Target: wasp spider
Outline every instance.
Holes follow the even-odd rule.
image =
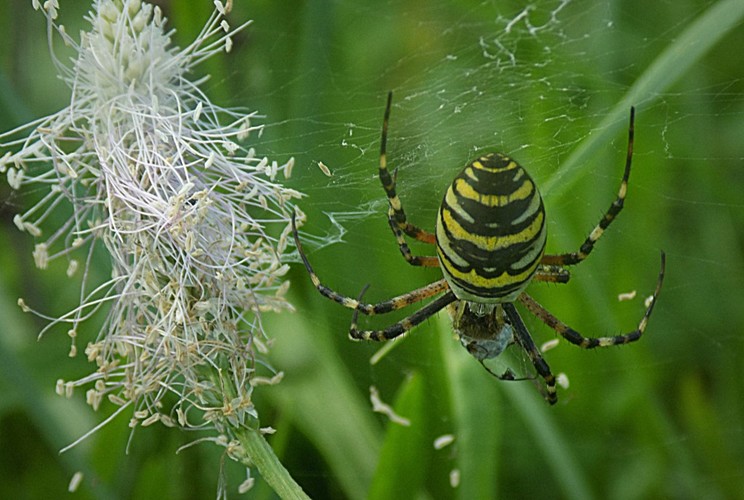
[[[633,147],[634,109],[630,110],[626,163],[618,194],[608,210],[577,251],[554,255],[544,255],[546,240],[546,218],[543,202],[536,185],[526,170],[509,157],[496,153],[483,155],[469,163],[456,177],[445,193],[439,209],[434,234],[409,223],[396,189],[396,171],[391,175],[387,167],[386,154],[387,133],[392,97],[390,92],[387,100],[381,138],[379,177],[388,199],[388,221],[403,257],[412,266],[441,267],[443,278],[421,288],[376,304],[362,303],[363,290],[358,299],[342,295],[322,284],[302,250],[294,219],[292,223],[296,246],[315,287],[322,295],[354,311],[350,332],[351,339],[381,341],[393,339],[410,330],[442,309],[447,308],[462,345],[480,362],[497,356],[513,343],[518,344],[528,355],[537,373],[545,382],[544,396],[551,405],[557,402],[556,380],[530,335],[514,304],[518,302],[567,341],[585,349],[630,343],[639,339],[645,330],[663,282],[666,256],[661,252],[661,266],[654,293],[636,329],[628,333],[603,337],[585,337],[558,319],[524,291],[531,281],[566,283],[570,276],[567,266],[578,264],[588,257],[597,241],[623,208],[630,173]],[[382,314],[397,310],[438,295],[435,299],[404,319],[380,330],[360,330],[357,325],[359,313],[370,315]],[[406,236],[436,247],[437,257],[414,255],[407,244]],[[502,379],[514,379],[512,372],[508,371],[502,375],[493,374]]]

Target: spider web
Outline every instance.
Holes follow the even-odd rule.
[[[312,59],[299,76],[287,69],[287,84],[268,95],[295,94],[296,110],[288,120],[268,121],[265,146],[288,153],[273,137],[291,136],[295,141],[295,184],[308,195],[304,207],[310,216],[302,235],[310,253],[343,242],[344,251],[398,257],[385,223],[386,200],[376,178],[381,124],[387,89],[394,93],[388,143],[389,168],[398,168],[398,190],[411,221],[431,231],[441,196],[452,178],[471,158],[484,151],[501,151],[517,159],[539,183],[548,210],[549,252],[576,248],[615,195],[626,147],[627,108],[608,124],[605,119],[629,93],[656,59],[717,3],[701,1],[683,8],[670,1],[654,3],[655,14],[646,19],[639,4],[554,0],[512,6],[493,1],[473,2],[469,8],[456,8],[444,1],[427,3],[426,9],[409,6],[338,2],[332,4],[338,29],[355,36],[307,49],[323,54]],[[635,204],[634,224],[613,226],[611,240],[600,243],[609,257],[623,257],[643,267],[636,275],[654,276],[659,247],[679,255],[683,267],[694,266],[693,277],[719,276],[721,286],[740,292],[741,266],[721,259],[740,259],[739,247],[742,200],[729,183],[715,184],[720,178],[742,181],[739,165],[744,156],[741,142],[734,140],[744,114],[744,79],[733,59],[727,66],[726,44],[720,44],[671,85],[652,87],[629,102],[637,107],[635,160],[629,203]],[[607,138],[579,168],[566,174],[561,165],[595,135]],[[683,223],[688,213],[701,225],[699,241],[713,241],[728,233],[725,247],[697,245]],[[658,206],[675,215],[664,219],[665,226],[654,225],[651,213]],[[612,274],[595,268],[584,273],[584,279],[611,279]],[[335,269],[323,273],[330,282],[344,283],[344,271]],[[719,340],[699,331],[697,340],[718,345]],[[637,280],[626,280],[617,294],[640,285]],[[316,113],[321,104],[333,103],[334,112]],[[708,217],[721,221],[717,231],[705,222]],[[607,248],[621,240],[623,253]],[[647,279],[642,293],[650,293],[653,282]],[[726,312],[741,320],[741,314],[732,307]],[[679,285],[693,288],[696,277]]]
[[[700,2],[686,11],[675,9],[674,2],[659,2],[658,9],[676,11],[666,25],[643,28],[653,36],[639,37],[627,32],[629,24],[644,22],[630,4],[617,6],[603,2],[560,0],[535,2],[510,8],[494,1],[475,2],[470,9],[453,9],[458,17],[441,24],[451,6],[446,2],[434,2],[425,9],[402,9],[396,4],[369,6],[339,2],[333,6],[347,31],[359,34],[359,45],[326,47],[327,51],[344,53],[347,58],[379,58],[379,75],[349,76],[347,67],[326,62],[326,67],[309,69],[296,80],[323,82],[308,98],[298,83],[275,91],[279,95],[290,89],[302,99],[337,102],[341,111],[304,118],[299,113],[286,120],[267,124],[267,147],[273,146],[270,138],[289,133],[302,145],[297,176],[298,183],[309,196],[307,203],[324,215],[310,222],[306,234],[311,248],[344,242],[347,230],[371,218],[384,219],[386,201],[376,179],[381,124],[386,89],[394,93],[388,145],[389,167],[398,169],[398,190],[413,221],[430,228],[444,188],[469,159],[484,151],[503,151],[521,162],[540,183],[548,205],[581,205],[598,215],[614,192],[625,149],[626,112],[610,125],[614,132],[592,164],[575,175],[581,182],[567,194],[563,187],[555,200],[551,191],[562,182],[561,164],[588,138],[606,131],[601,124],[653,59],[714,2]],[[741,76],[712,78],[661,92],[651,91],[632,103],[638,108],[636,161],[640,170],[645,155],[669,162],[732,162],[743,158],[741,149],[723,152],[721,157],[708,150],[683,147],[700,117],[689,109],[713,101],[722,109],[716,116],[731,122],[742,116]],[[580,186],[599,188],[598,205],[580,191]],[[413,47],[400,42],[403,30],[415,31]],[[678,201],[690,205],[710,203],[704,195]],[[634,177],[634,188],[652,191],[658,188]],[[378,55],[392,45],[397,59]],[[370,48],[370,39],[383,46]],[[727,206],[742,207],[737,200]],[[343,195],[327,196],[329,190]]]
[[[616,194],[625,154],[629,105],[637,106],[634,168],[628,201],[635,213],[624,213],[599,245],[606,257],[592,257],[598,264],[582,271],[582,280],[619,281],[611,288],[613,295],[638,289],[637,303],[651,292],[661,247],[671,254],[672,262],[688,270],[689,280],[678,284],[688,290],[714,274],[719,285],[741,296],[741,210],[744,204],[725,179],[742,181],[740,165],[744,149],[734,138],[744,114],[744,77],[721,43],[674,82],[632,93],[652,65],[699,19],[722,3],[703,1],[681,8],[672,1],[655,3],[653,14],[646,19],[639,4],[558,0],[511,5],[493,1],[473,2],[469,8],[457,8],[444,1],[427,3],[426,10],[391,2],[384,5],[341,2],[332,4],[340,30],[354,34],[349,43],[311,46],[319,53],[299,76],[288,71],[287,86],[274,91],[281,96],[296,92],[296,102],[333,103],[333,113],[314,113],[316,106],[308,105],[307,118],[295,112],[291,119],[268,123],[266,147],[282,149],[269,138],[290,135],[299,145],[295,182],[308,196],[303,206],[310,218],[301,235],[311,256],[327,245],[344,247],[332,252],[363,254],[376,262],[399,258],[385,221],[387,202],[376,178],[382,117],[387,89],[394,93],[388,140],[388,168],[397,169],[397,188],[411,222],[431,231],[442,193],[456,173],[479,152],[503,151],[525,166],[536,180],[545,198],[549,229],[548,252],[574,251]],[[362,269],[350,284],[343,269],[335,267],[319,273],[330,284],[341,283],[352,295],[377,276]],[[563,170],[564,161],[596,136],[603,137],[598,148],[571,172]],[[615,258],[639,267],[627,280],[608,269]],[[706,334],[701,323],[693,338],[719,350],[721,337]],[[733,305],[723,313],[744,322],[741,312]],[[627,108],[611,113],[629,95],[634,96]],[[583,293],[588,301],[600,290],[587,288]],[[411,283],[389,291],[400,294],[412,288]],[[664,209],[666,217],[653,218],[656,209]],[[587,327],[605,328],[598,318]],[[665,300],[675,300],[674,292],[664,291]],[[712,243],[727,233],[723,246]],[[708,219],[720,220],[715,231]],[[719,318],[711,313],[705,318],[714,322]]]
[[[377,77],[380,88],[389,88],[394,94],[388,149],[392,167],[399,170],[399,191],[409,207],[416,207],[416,218],[432,221],[439,200],[431,195],[442,191],[457,171],[479,151],[500,150],[538,165],[532,171],[555,169],[566,152],[591,130],[570,126],[581,115],[588,123],[592,121],[586,110],[593,99],[602,100],[602,95],[587,95],[580,82],[587,77],[573,67],[571,55],[582,49],[583,37],[569,32],[571,25],[562,19],[572,2],[564,1],[530,5],[510,13],[503,13],[491,3],[483,3],[462,15],[460,19],[445,28],[426,18],[427,12],[404,14],[406,22],[416,24],[420,30],[443,30],[387,68]],[[343,123],[322,119],[313,125],[323,129],[307,135],[305,143],[317,145],[310,148],[311,165],[324,164],[333,172],[329,181],[317,173],[307,190],[341,188],[351,195],[332,200],[325,212],[333,228],[322,240],[325,244],[337,242],[343,233],[344,219],[357,219],[384,213],[386,202],[375,184],[371,198],[369,189],[376,173],[384,92],[360,97],[358,93],[347,95],[331,97],[371,103],[362,113],[346,113]],[[385,17],[384,8],[358,14],[359,21],[372,16],[382,25],[396,24],[397,19]],[[610,103],[622,89],[608,81],[600,86],[616,89],[606,91]],[[531,142],[536,127],[547,140]],[[318,145],[317,139],[331,134],[336,137]],[[533,74],[545,74],[550,67],[551,76],[534,78]],[[434,8],[435,18],[443,15]],[[370,118],[358,122],[359,115]],[[411,74],[411,67],[421,69]],[[601,115],[601,109],[592,113]]]
[[[545,199],[549,229],[549,251],[574,251],[616,194],[626,147],[627,113],[612,112],[665,49],[673,45],[697,19],[722,2],[634,1],[543,0],[530,2],[475,1],[379,2],[336,0],[309,6],[284,26],[260,10],[269,6],[249,5],[244,18],[254,18],[255,51],[247,49],[246,61],[254,67],[260,95],[238,95],[236,100],[266,114],[266,128],[257,149],[279,160],[293,155],[297,161],[290,184],[308,195],[301,205],[309,218],[300,235],[322,280],[340,292],[356,295],[365,283],[373,283],[367,298],[379,301],[436,279],[436,270],[410,269],[399,256],[385,219],[387,203],[376,176],[386,91],[394,91],[388,142],[389,167],[398,169],[398,190],[411,222],[431,231],[443,190],[468,161],[483,151],[504,151],[525,166],[536,180]],[[633,328],[656,277],[659,248],[667,250],[669,273],[645,341],[655,354],[632,367],[670,381],[701,377],[720,408],[715,420],[733,440],[741,441],[739,361],[744,354],[744,291],[744,203],[741,199],[744,121],[744,76],[737,49],[744,43],[741,27],[670,86],[652,88],[629,104],[637,106],[635,159],[627,207],[586,265],[578,268],[568,287],[538,290],[535,297],[585,334],[608,334],[608,324]],[[325,337],[337,333],[339,345],[362,366],[358,371],[383,387],[387,375],[367,364],[375,348],[346,342],[344,332],[351,315],[328,301],[322,311],[298,303],[299,315]],[[622,368],[602,366],[612,354],[593,355],[579,350],[568,358],[557,349],[546,354],[554,371],[604,380]],[[566,172],[561,168],[576,150],[599,135],[602,147],[578,169]],[[553,335],[543,326],[525,317],[538,345]],[[630,308],[618,303],[617,293],[639,291]],[[689,437],[683,433],[667,437],[670,450]],[[286,64],[287,44],[298,46],[294,60]],[[529,373],[530,363],[517,358],[516,365]],[[307,278],[300,268],[293,281]],[[402,364],[394,379],[407,370]],[[432,250],[414,246],[421,254]]]
[[[303,206],[309,218],[301,236],[323,282],[342,292],[355,296],[365,283],[374,283],[367,298],[378,301],[437,279],[436,273],[408,269],[398,254],[385,220],[387,202],[376,178],[382,117],[388,88],[394,95],[388,142],[388,168],[397,168],[398,191],[411,222],[431,231],[443,190],[466,163],[482,151],[499,151],[511,155],[531,172],[545,197],[549,229],[548,252],[575,250],[615,196],[625,154],[629,105],[637,106],[634,166],[627,209],[599,244],[599,249],[566,288],[541,290],[535,295],[549,307],[560,307],[560,317],[587,334],[601,335],[638,324],[644,298],[651,293],[658,268],[659,249],[666,249],[669,259],[666,283],[649,331],[657,358],[645,358],[636,367],[669,379],[707,377],[721,382],[713,391],[727,401],[724,379],[735,376],[736,359],[744,353],[742,300],[744,203],[732,183],[741,186],[744,149],[740,140],[744,118],[744,75],[725,47],[743,43],[740,28],[674,81],[632,94],[649,70],[667,49],[688,50],[675,44],[702,16],[727,2],[698,1],[684,6],[666,0],[649,5],[635,2],[541,1],[518,5],[493,1],[472,2],[466,10],[444,1],[426,2],[426,9],[392,2],[383,4],[333,3],[340,29],[354,34],[350,43],[316,47],[327,59],[315,58],[301,75],[292,75],[277,93],[296,92],[298,101],[335,102],[334,111],[317,114],[313,108],[268,126],[266,137],[289,135],[299,139],[297,185],[308,195]],[[589,379],[608,380],[607,372],[624,370],[604,367],[602,357],[579,352],[572,359],[549,353],[555,373],[565,366]],[[561,166],[597,135],[604,139],[579,168],[567,172]],[[340,319],[332,323],[341,333],[348,323],[347,314],[327,305]],[[619,303],[619,293],[637,291],[632,308]],[[634,97],[619,114],[613,112],[629,95]],[[733,411],[721,415],[719,420],[734,422]],[[316,311],[305,310],[303,316],[313,323]],[[389,269],[394,278],[379,275],[379,267]],[[371,369],[375,383],[384,375]],[[688,366],[688,376],[675,371]]]

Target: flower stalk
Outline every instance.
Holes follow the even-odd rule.
[[[160,8],[138,0],[96,0],[87,18],[92,27],[75,42],[57,22],[57,0],[33,5],[42,10],[50,26],[50,47],[54,33],[77,54],[69,66],[54,58],[61,77],[72,93],[67,108],[0,136],[0,149],[8,151],[0,160],[0,168],[14,190],[44,189],[45,195],[29,209],[13,218],[16,226],[36,239],[34,261],[40,269],[65,258],[70,279],[82,272],[79,305],[60,317],[48,317],[20,299],[20,307],[50,320],[40,335],[63,324],[71,340],[70,356],[76,356],[80,327],[103,306],[109,309],[102,330],[83,350],[97,369],[79,380],[57,382],[58,393],[71,397],[77,389],[85,389],[88,405],[97,410],[105,401],[117,407],[115,414],[131,410],[130,427],[162,424],[208,431],[231,457],[244,461],[235,451],[240,444],[253,464],[276,459],[258,431],[260,420],[252,401],[253,390],[266,381],[275,382],[282,378],[261,361],[269,346],[261,321],[262,313],[292,310],[284,296],[288,285],[283,257],[289,245],[289,216],[300,193],[282,185],[280,178],[290,177],[294,159],[279,164],[240,144],[252,134],[263,131],[256,114],[221,107],[213,103],[188,76],[199,63],[232,47],[232,37],[249,23],[231,29],[224,17],[230,5],[215,2],[216,9],[195,41],[183,49],[173,44]],[[110,258],[110,278],[95,283],[96,249],[102,246]],[[60,211],[71,214],[58,223]]]

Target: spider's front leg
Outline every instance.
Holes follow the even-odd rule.
[[[401,232],[417,240],[430,244],[435,244],[436,240],[435,235],[409,223],[399,197],[396,190],[397,169],[392,177],[387,167],[387,159],[386,148],[389,118],[391,109],[392,99],[392,90],[388,94],[381,135],[381,141],[379,165],[379,177],[388,199],[390,209],[388,216],[399,244],[401,240],[396,232]],[[400,251],[406,255],[402,246]],[[428,264],[413,264],[416,265],[430,265]]]
[[[388,212],[388,221],[397,243],[400,251],[405,260],[410,264],[415,266],[430,267],[439,267],[440,264],[438,258],[433,256],[423,256],[413,255],[407,243],[403,232],[396,222],[394,217],[395,213],[391,205]]]
[[[557,265],[548,265],[540,264],[532,280],[539,281],[557,283],[567,283],[570,278],[570,272],[566,269]]]
[[[634,135],[634,120],[635,110],[631,106],[628,133],[628,141],[625,167],[617,197],[610,206],[600,221],[591,232],[577,252],[573,252],[555,255],[544,255],[540,264],[547,265],[567,266],[577,264],[587,258],[593,249],[596,243],[623,208],[626,195],[631,167],[633,153]]]

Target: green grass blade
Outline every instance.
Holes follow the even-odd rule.
[[[365,498],[377,461],[381,440],[380,431],[368,401],[361,396],[354,384],[353,378],[340,361],[328,334],[328,329],[316,323],[305,322],[298,314],[280,314],[267,319],[267,331],[273,332],[278,344],[271,354],[275,366],[280,366],[293,376],[289,376],[279,384],[265,391],[267,397],[291,419],[293,423],[316,447],[328,464],[348,498]]]
[[[622,127],[626,127],[626,118],[631,106],[649,102],[659,96],[687,72],[712,48],[726,35],[740,24],[744,18],[744,2],[740,0],[721,0],[705,12],[696,20],[658,56],[641,76],[636,81],[621,100],[605,117],[592,133],[572,153],[554,174],[540,185],[542,192],[553,197],[559,197],[570,189],[578,179],[577,170],[591,167],[589,159],[614,137]]]
[[[442,339],[442,349],[450,382],[452,413],[455,430],[457,453],[457,465],[460,475],[460,483],[457,489],[458,498],[466,499],[475,498],[496,498],[498,491],[499,463],[498,458],[502,452],[503,420],[503,401],[498,390],[497,381],[488,380],[483,369],[452,337],[449,319],[440,313],[439,335]]]
[[[394,406],[394,413],[409,420],[409,426],[389,422],[372,485],[368,496],[368,500],[396,498],[415,498],[423,488],[426,475],[427,452],[430,448],[430,444],[426,442],[428,434],[427,430],[426,389],[423,378],[418,372],[407,379],[398,392]]]
[[[550,412],[559,410],[550,407],[541,399],[530,393],[524,385],[512,383],[502,383],[504,393],[516,409],[518,414],[532,435],[535,446],[544,456],[558,485],[564,489],[562,497],[577,500],[589,500],[595,497],[591,494],[590,482],[572,451],[572,446],[565,438],[550,416]]]

